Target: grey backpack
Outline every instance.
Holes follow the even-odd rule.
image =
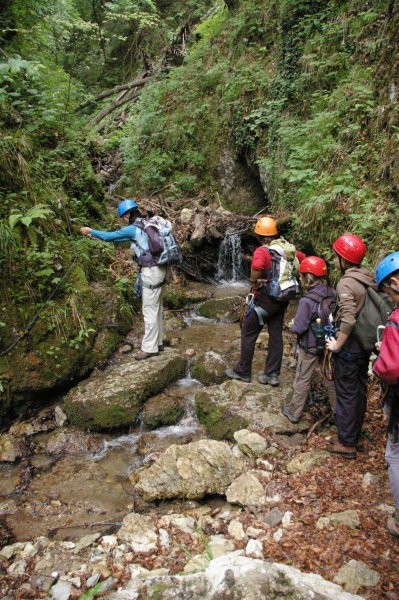
[[[374,351],[377,340],[377,329],[381,326],[385,326],[390,315],[394,307],[389,297],[382,292],[377,291],[367,285],[367,292],[364,306],[357,317],[355,326],[352,333],[357,340],[361,345],[365,351],[370,353]]]

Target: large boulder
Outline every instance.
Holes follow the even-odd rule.
[[[309,573],[303,573],[297,569],[287,565],[249,558],[231,553],[210,561],[206,569],[202,572],[184,575],[149,577],[148,572],[143,575],[132,575],[132,580],[122,589],[110,595],[110,600],[130,600],[140,597],[154,597],[162,590],[162,600],[171,600],[177,598],[201,598],[205,600],[217,600],[230,598],[236,600],[270,600],[274,598],[290,600],[362,600],[363,597],[346,592],[338,585],[330,582],[317,575]]]
[[[246,461],[234,456],[228,443],[211,440],[200,440],[183,446],[174,445],[168,448],[150,468],[143,468],[132,475],[135,482],[135,491],[142,495],[145,501],[149,502],[160,499],[173,498],[199,499],[209,494],[215,494],[224,495],[227,489],[246,467]]]
[[[292,424],[281,412],[281,406],[286,403],[288,398],[292,393],[291,382],[282,382],[278,388],[259,384],[255,381],[249,384],[234,380],[230,380],[218,385],[213,385],[196,393],[195,400],[195,407],[197,416],[206,429],[209,435],[215,438],[233,440],[234,432],[242,429],[261,430],[267,428],[276,433],[292,433],[309,429],[309,422],[303,418],[298,424]]]
[[[186,360],[180,356],[177,351],[168,348],[158,356],[142,361],[135,361],[132,356],[126,356],[116,365],[82,382],[67,394],[65,399],[64,410],[70,422],[74,425],[95,431],[116,429],[130,426],[135,423],[145,401],[184,375],[186,370]]]

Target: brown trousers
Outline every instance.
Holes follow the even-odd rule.
[[[298,418],[301,416],[310,388],[312,376],[317,366],[321,367],[323,356],[317,355],[312,355],[307,353],[299,347],[297,367],[293,385],[294,392],[291,400],[289,404],[289,411],[294,418]],[[333,413],[335,413],[336,397],[334,382],[324,379],[325,384],[328,397]]]

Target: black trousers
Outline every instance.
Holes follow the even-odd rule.
[[[268,375],[272,373],[280,373],[283,351],[283,336],[282,336],[284,317],[288,306],[288,302],[279,302],[265,295],[261,295],[257,300],[257,304],[267,311],[267,315],[264,320],[268,330],[269,338],[264,371]],[[234,370],[235,372],[246,376],[251,375],[252,365],[256,341],[264,326],[260,324],[256,311],[252,310],[243,320],[241,332],[241,347],[240,356]]]
[[[336,408],[336,420],[338,432],[338,440],[345,446],[355,446],[360,437],[367,407],[367,392],[369,353],[365,352],[358,342],[351,336],[341,351],[333,355],[334,381],[337,399]]]

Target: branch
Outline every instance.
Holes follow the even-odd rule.
[[[137,79],[131,82],[124,84],[120,84],[110,89],[104,91],[97,96],[80,105],[77,110],[81,110],[87,107],[91,104],[98,101],[108,97],[121,91],[127,90],[145,85],[147,83],[153,78],[152,74],[151,76],[144,76]]]
[[[115,101],[104,108],[86,125],[84,129],[86,132],[90,130],[98,123],[108,115],[114,111],[121,106],[133,100],[137,99],[140,94],[140,91],[133,91],[133,93],[128,94],[124,94],[123,97]]]

